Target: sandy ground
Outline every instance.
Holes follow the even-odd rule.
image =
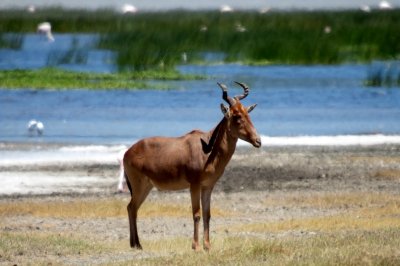
[[[267,197],[282,198],[294,195],[353,192],[375,192],[400,194],[400,146],[396,145],[381,146],[319,147],[280,147],[256,149],[239,148],[215,188],[212,198],[212,207],[226,210],[241,214],[227,217],[219,216],[211,218],[212,236],[231,234],[233,235],[252,234],[244,232],[229,232],[225,226],[253,222],[277,221],[289,218],[309,217],[327,215],[327,210],[323,209],[280,206],[265,207]],[[42,191],[43,195],[25,194],[0,195],[0,205],[12,202],[47,202],[77,200],[87,201],[99,199],[129,199],[129,193],[116,193],[119,166],[114,163],[104,164],[88,163],[86,164],[72,164],[26,165],[11,169],[4,167],[0,169],[1,173],[17,177],[41,176],[61,178],[63,180],[74,178],[84,180],[70,185],[60,182],[58,186],[67,186],[59,192]],[[0,232],[17,232],[42,231],[58,233],[68,231],[83,235],[98,242],[108,242],[119,241],[126,242],[126,250],[122,252],[89,258],[77,256],[65,258],[61,256],[55,260],[65,264],[110,263],[142,257],[150,256],[152,252],[146,251],[140,252],[129,250],[129,233],[127,217],[93,218],[65,218],[10,215],[1,219]],[[158,219],[154,217],[139,219],[138,224],[141,240],[150,240],[176,236],[191,238],[192,234],[192,221],[190,211],[186,217],[174,217]],[[176,192],[161,192],[153,190],[147,199],[148,202],[179,203],[186,202],[190,207],[190,196],[188,191]],[[29,257],[21,255],[10,259],[0,258],[0,263],[9,264],[28,261]],[[263,234],[258,237],[272,238],[281,236],[274,234]],[[303,234],[303,232],[286,232],[285,234]],[[46,260],[46,255],[42,255]]]
[[[393,184],[384,178],[378,179],[387,172],[399,170],[400,145],[374,145],[372,146],[345,146],[341,147],[329,146],[299,146],[277,147],[257,149],[241,147],[237,149],[224,174],[218,182],[215,188],[214,192],[239,192],[244,190],[261,191],[269,191],[287,189],[294,189],[327,190],[332,189],[359,190],[373,188],[377,186],[393,188]],[[0,165],[1,186],[0,196],[24,194],[32,195],[43,194],[87,194],[113,194],[116,190],[119,172],[117,159],[98,162],[77,160],[61,162],[57,161],[46,163],[22,163],[10,166],[6,165]],[[5,189],[7,185],[9,190]]]

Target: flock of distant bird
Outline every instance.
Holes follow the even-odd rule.
[[[51,24],[48,22],[41,22],[37,27],[37,32],[45,36],[49,42],[53,42],[55,40],[51,30]],[[135,6],[130,4],[124,4],[121,9],[122,14],[133,14],[139,11]],[[390,2],[384,0],[379,2],[378,8],[382,10],[388,10],[393,8]],[[223,5],[219,8],[221,13],[227,13],[235,11],[231,6],[227,5]],[[359,9],[365,12],[371,12],[371,7],[367,5],[363,5]],[[32,5],[27,8],[28,12],[34,13],[37,9]],[[237,30],[240,32],[244,32],[246,29],[240,25],[236,25]],[[261,13],[265,13],[269,11],[269,8],[263,8],[259,10]]]

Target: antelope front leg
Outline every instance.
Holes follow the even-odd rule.
[[[194,225],[194,232],[193,236],[192,249],[196,250],[196,251],[200,250],[199,241],[198,234],[199,236],[199,224],[201,215],[200,214],[200,190],[199,186],[192,185],[190,189],[191,195],[192,209]]]
[[[211,198],[212,188],[202,188],[201,193],[201,200],[203,217],[204,235],[203,245],[205,250],[209,250],[211,246],[210,244],[209,235],[209,224],[211,216],[210,215],[210,208]]]

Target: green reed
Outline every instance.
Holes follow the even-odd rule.
[[[15,50],[20,49],[22,46],[24,41],[24,37],[23,34],[18,34],[20,33],[14,34],[1,34],[0,32],[0,48],[14,49]]]
[[[400,11],[363,13],[359,11],[333,12],[296,12],[261,14],[254,12],[239,12],[231,14],[223,14],[215,12],[203,12],[189,13],[185,12],[149,13],[121,19],[121,23],[118,31],[103,36],[99,46],[118,51],[118,66],[132,66],[138,69],[159,66],[172,66],[182,61],[181,55],[186,52],[189,61],[199,59],[199,52],[221,52],[225,55],[224,62],[267,63],[326,64],[367,61],[375,59],[388,59],[395,58],[400,52],[400,34],[396,27],[400,21]]]
[[[74,37],[72,41],[71,47],[66,51],[51,51],[48,56],[47,61],[47,66],[54,66],[62,64],[86,64],[87,62],[89,50],[81,47],[80,48],[78,39]]]
[[[365,82],[367,86],[377,87],[384,86],[391,87],[400,86],[400,61],[387,61],[383,62],[375,61],[369,65],[366,82]]]
[[[30,14],[22,10],[0,11],[0,32],[33,32],[37,23],[45,20],[51,22],[55,32],[91,32],[102,33],[98,47],[112,50],[117,53],[116,62],[120,69],[144,70],[149,69],[169,69],[180,63],[205,62],[204,52],[220,53],[224,62],[242,62],[250,64],[282,63],[299,64],[333,64],[347,62],[367,62],[373,60],[392,60],[400,55],[400,32],[398,28],[400,21],[400,9],[385,11],[374,10],[368,14],[358,10],[338,11],[316,11],[270,12],[263,14],[254,11],[227,13],[221,13],[214,11],[190,11],[146,12],[133,15],[125,15],[109,10],[88,11],[84,10],[65,10],[54,8]]]

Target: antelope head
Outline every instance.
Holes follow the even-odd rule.
[[[218,83],[221,88],[223,92],[223,99],[230,105],[228,106],[223,105],[225,104],[221,104],[221,110],[228,122],[228,129],[229,133],[232,137],[239,138],[249,143],[258,148],[261,147],[261,140],[256,130],[251,121],[249,114],[256,106],[256,104],[252,105],[248,107],[243,106],[240,100],[244,99],[249,93],[249,87],[245,84],[238,82],[234,82],[243,88],[244,92],[242,95],[238,95],[233,97],[228,96],[227,88],[224,84]]]

